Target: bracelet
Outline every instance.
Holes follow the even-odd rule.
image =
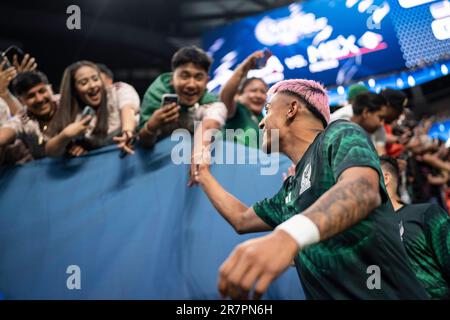
[[[320,235],[319,230],[315,223],[311,221],[308,217],[302,214],[296,214],[296,215],[287,220],[276,227],[276,229],[280,229],[286,232],[295,240],[298,245],[300,250],[308,246],[316,243],[320,241]]]
[[[162,130],[159,128],[155,130],[148,129],[148,122],[146,122],[143,128],[146,134],[158,137],[160,134],[161,136]]]
[[[123,129],[122,134],[126,134],[127,135],[127,139],[130,139],[134,137],[134,131],[132,130],[124,130]]]

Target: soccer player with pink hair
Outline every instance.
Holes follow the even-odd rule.
[[[207,165],[198,165],[194,175],[218,212],[240,233],[274,230],[270,234],[241,243],[220,267],[218,290],[225,296],[237,299],[247,299],[252,292],[252,298],[259,298],[267,289],[270,283],[284,271],[294,260],[307,299],[426,299],[427,295],[410,268],[400,235],[398,218],[394,213],[386,191],[377,153],[369,138],[360,126],[344,120],[339,120],[329,124],[330,114],[326,90],[317,82],[301,79],[280,81],[269,90],[269,101],[266,105],[267,114],[259,126],[264,131],[263,150],[270,152],[277,148],[296,164],[294,175],[286,179],[278,193],[271,198],[262,200],[248,207],[226,191],[212,175]]]

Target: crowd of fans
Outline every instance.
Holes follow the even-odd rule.
[[[267,98],[268,85],[260,78],[247,78],[248,71],[257,67],[265,56],[262,51],[255,52],[239,65],[218,96],[208,92],[206,87],[212,59],[202,50],[194,46],[181,48],[172,58],[172,72],[162,74],[150,85],[142,99],[131,85],[123,82],[114,82],[113,73],[104,65],[86,61],[78,61],[67,67],[63,73],[59,93],[55,95],[52,85],[42,71],[38,71],[35,59],[28,54],[23,57],[14,57],[13,62],[2,56],[0,64],[0,165],[22,164],[41,157],[80,156],[94,149],[116,143],[124,154],[132,154],[136,140],[142,147],[151,148],[159,140],[171,134],[175,129],[183,128],[195,133],[194,122],[201,122],[198,142],[194,143],[192,155],[194,165],[196,157],[208,149],[211,140],[207,129],[243,129],[242,134],[234,137],[235,141],[251,147],[259,147],[258,140],[247,139],[248,130],[258,130]],[[399,172],[398,194],[404,204],[429,202],[435,203],[448,210],[450,206],[450,150],[448,142],[430,138],[428,132],[434,123],[450,118],[450,111],[431,117],[418,119],[411,110],[407,97],[402,91],[386,88],[379,93],[371,92],[363,85],[357,84],[349,87],[348,104],[339,109],[332,108],[331,121],[343,119],[357,123],[370,135],[379,155],[386,155],[398,160]],[[176,94],[179,101],[163,105],[163,97],[167,94]]]
[[[386,88],[378,94],[371,92],[360,83],[349,87],[349,104],[335,111],[331,116],[331,120],[345,119],[357,123],[370,135],[379,155],[391,156],[398,162],[400,178],[398,192],[404,204],[431,202],[449,210],[449,188],[450,150],[448,142],[437,138],[432,138],[429,134],[432,124],[441,122],[450,118],[450,111],[444,111],[431,117],[418,118],[411,109],[406,95],[402,91]]]

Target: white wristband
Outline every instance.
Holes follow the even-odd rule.
[[[307,217],[302,214],[297,214],[286,221],[277,226],[276,229],[280,229],[286,232],[296,241],[298,245],[300,250],[312,244],[319,242],[320,238],[319,230],[315,223],[314,223]]]

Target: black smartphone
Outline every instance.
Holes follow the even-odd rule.
[[[9,47],[4,51],[3,56],[7,58],[10,64],[12,65],[14,61],[14,56],[17,55],[17,60],[20,65],[22,61],[25,55],[25,54],[22,49],[18,48],[18,47],[13,45]]]
[[[174,103],[178,104],[179,103],[179,99],[177,94],[163,94],[161,101],[162,106],[168,105]]]
[[[4,55],[4,53],[0,53],[0,63],[6,62],[5,63],[2,69],[2,71],[3,71],[9,68],[10,66],[11,68],[11,65],[7,58]]]

